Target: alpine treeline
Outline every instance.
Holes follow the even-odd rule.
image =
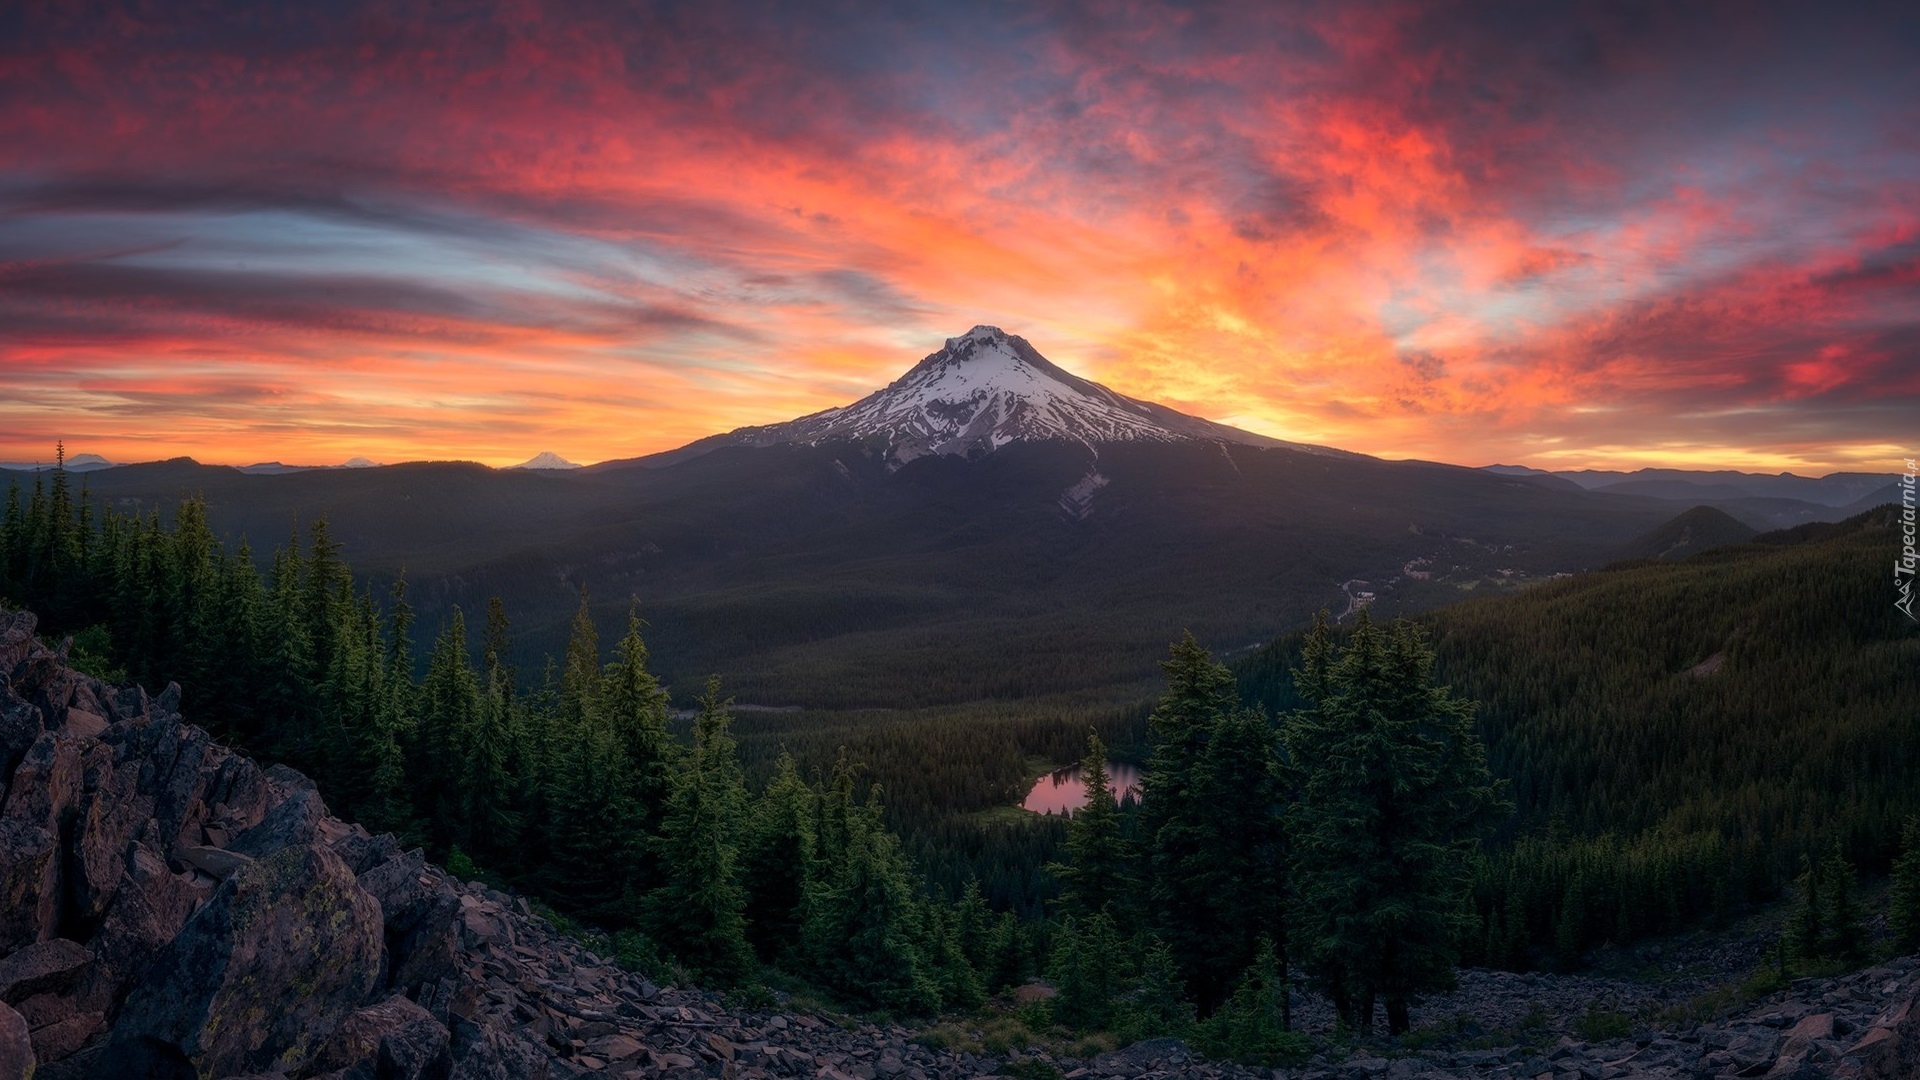
[[[100,676],[186,685],[185,712],[229,742],[308,772],[341,816],[422,844],[457,872],[525,890],[564,914],[609,929],[622,955],[639,963],[673,963],[711,986],[750,984],[771,968],[805,980],[853,1006],[917,1015],[970,1006],[1031,972],[1032,935],[1012,913],[992,913],[976,887],[949,904],[924,887],[883,818],[879,790],[863,789],[851,762],[808,778],[784,756],[761,791],[749,790],[718,681],[707,683],[687,741],[674,738],[667,694],[651,672],[638,614],[606,657],[583,595],[566,656],[527,694],[508,665],[510,627],[501,603],[490,603],[475,645],[463,614],[456,609],[429,644],[424,677],[415,679],[412,614],[401,582],[382,599],[357,590],[323,519],[274,553],[263,576],[244,542],[229,552],[207,527],[203,505],[187,498],[166,523],[158,515],[97,514],[57,468],[25,498],[13,487],[0,523],[0,603],[38,611],[46,628],[73,634],[70,660]]]

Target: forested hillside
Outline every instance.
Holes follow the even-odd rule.
[[[1839,524],[1807,526],[1681,559],[1630,563],[1436,611],[1419,619],[1434,634],[1438,679],[1480,705],[1478,720],[1494,774],[1507,780],[1517,809],[1480,869],[1477,888],[1483,960],[1504,965],[1667,930],[1769,897],[1834,844],[1863,869],[1884,870],[1897,845],[1901,823],[1920,809],[1920,634],[1893,607],[1888,570],[1896,547],[1894,515],[1886,507]],[[1290,636],[1246,661],[1238,668],[1243,694],[1279,712],[1299,703],[1290,669],[1298,665],[1302,638]]]
[[[342,812],[426,845],[458,869],[546,897],[559,909],[617,931],[633,963],[676,963],[718,984],[796,977],[854,1006],[927,1014],[1043,971],[1062,987],[1057,1017],[1076,1028],[1191,1033],[1222,1054],[1255,1061],[1287,1058],[1287,988],[1305,979],[1361,1030],[1380,1004],[1398,1033],[1416,996],[1449,985],[1456,961],[1512,967],[1575,963],[1591,945],[1676,930],[1769,900],[1806,865],[1818,869],[1802,891],[1845,889],[1855,866],[1884,869],[1920,799],[1910,780],[1919,761],[1920,646],[1881,587],[1894,531],[1886,510],[1683,558],[1639,561],[1441,610],[1412,625],[1335,627],[1279,641],[1229,672],[1189,635],[1163,666],[1168,686],[1152,711],[1093,701],[852,712],[748,711],[738,724],[716,682],[677,718],[651,665],[647,626],[631,611],[608,649],[582,590],[565,650],[536,673],[514,669],[508,606],[495,599],[469,624],[457,608],[436,626],[423,665],[413,659],[414,618],[404,581],[377,595],[350,571],[324,519],[264,562],[219,541],[193,498],[164,516],[97,512],[57,471],[0,517],[0,601],[43,611],[49,630],[74,634],[71,661],[99,674],[188,687],[182,709],[222,737],[312,773]],[[1144,800],[1060,822],[1011,810],[1037,762],[1104,761],[1106,739],[1147,767]],[[1353,899],[1391,919],[1318,919]],[[1831,929],[1807,933],[1808,948],[1838,947]]]
[[[487,605],[476,666],[464,616],[457,608],[438,626],[421,679],[412,658],[413,615],[402,583],[381,599],[359,589],[324,521],[313,522],[304,540],[276,551],[264,578],[247,549],[228,550],[213,537],[200,502],[184,500],[169,519],[94,512],[57,471],[26,500],[12,498],[0,523],[0,605],[46,611],[49,632],[74,635],[67,659],[91,675],[192,688],[163,698],[221,738],[308,773],[346,816],[426,847],[457,873],[523,889],[568,915],[614,931],[624,960],[647,968],[673,963],[712,986],[757,983],[766,970],[805,980],[851,1005],[917,1014],[978,1002],[986,978],[997,988],[1031,970],[1031,935],[1010,912],[994,917],[977,891],[949,904],[924,888],[853,761],[837,761],[804,777],[790,756],[774,761],[763,783],[748,787],[718,680],[708,680],[687,737],[674,738],[667,696],[652,672],[637,616],[610,651],[602,648],[583,593],[567,652],[527,689],[505,661],[510,629],[503,604]]]
[[[1604,564],[1620,545],[1674,515],[1664,500],[1569,491],[1453,466],[1212,443],[1085,445],[1059,442],[1014,443],[981,458],[925,457],[891,470],[880,448],[853,443],[725,449],[669,465],[540,476],[452,462],[260,476],[179,459],[86,474],[98,507],[143,514],[200,498],[213,533],[229,545],[247,536],[262,550],[324,515],[343,558],[378,591],[404,573],[425,626],[436,626],[454,605],[474,616],[499,596],[515,622],[512,663],[530,673],[565,648],[582,584],[603,627],[622,625],[629,596],[641,598],[657,672],[684,692],[721,670],[743,702],[825,709],[914,709],[1062,695],[1130,705],[1154,694],[1154,657],[1186,628],[1219,650],[1252,646],[1342,600],[1341,582],[1364,580],[1383,610],[1418,609],[1451,599],[1462,585],[1517,582]],[[1414,559],[1427,569],[1391,585]],[[16,476],[23,493],[48,477]]]

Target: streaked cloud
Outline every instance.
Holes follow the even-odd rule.
[[[1581,466],[1686,463],[1806,470],[1887,467],[1888,448],[1912,445],[1920,395],[1920,14],[1903,5],[1352,3],[758,4],[641,4],[27,5],[0,20],[0,456],[33,457],[54,439],[119,458],[189,453],[207,460],[469,457],[504,464],[550,448],[578,461],[630,455],[850,401],[975,321],[1024,333],[1055,360],[1117,389],[1272,434],[1394,456]]]

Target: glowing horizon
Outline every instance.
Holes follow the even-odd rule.
[[[20,12],[0,37],[0,461],[44,460],[56,441],[121,463],[184,456],[224,464],[460,459],[507,466],[548,450],[584,464],[668,450],[703,436],[852,403],[977,322],[1024,336],[1060,366],[1124,393],[1263,434],[1389,457],[1562,469],[1659,467],[1892,472],[1920,441],[1920,15],[1891,3],[1821,13],[1757,4],[1638,9],[1616,4],[926,4],[819,12],[728,2],[619,11],[589,4],[205,6],[192,26],[136,9]]]

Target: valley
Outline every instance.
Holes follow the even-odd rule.
[[[978,327],[855,407],[715,438],[654,458],[589,467],[494,470],[458,462],[260,472],[178,461],[18,475],[1,539],[0,594],[28,599],[92,671],[185,685],[172,703],[265,758],[310,771],[342,811],[420,843],[460,875],[531,893],[591,927],[632,967],[728,985],[762,977],[859,1008],[928,1015],[1043,974],[1067,996],[1052,1015],[1067,1031],[1185,1032],[1220,1057],[1292,1062],[1310,1043],[1236,1029],[1240,995],[1279,980],[1304,995],[1326,977],[1271,975],[1270,947],[1232,928],[1272,923],[1279,887],[1170,871],[1148,855],[1172,813],[1234,865],[1276,873],[1280,806],[1315,764],[1352,756],[1311,750],[1310,701],[1294,683],[1310,649],[1353,650],[1382,633],[1404,669],[1478,706],[1435,713],[1450,739],[1485,745],[1485,786],[1464,788],[1485,839],[1459,848],[1470,882],[1449,960],[1499,972],[1578,971],[1629,947],[1739,920],[1772,919],[1804,856],[1842,876],[1894,868],[1920,750],[1903,710],[1920,694],[1913,640],[1867,594],[1896,522],[1887,506],[1831,522],[1881,491],[1880,476],[1832,476],[1815,488],[1740,474],[1676,474],[1636,481],[1393,461],[1236,434],[1076,379],[1009,335]],[[744,884],[733,916],[673,823],[708,797],[732,804]],[[1447,1022],[1433,1008],[1499,1012],[1521,984],[1475,975],[1462,996],[1411,1011],[1405,994],[1384,1003],[1390,1036]],[[1165,782],[1173,716],[1228,750],[1189,758],[1198,803]],[[870,963],[849,967],[832,957],[830,916],[888,929]],[[1298,1020],[1312,1026],[1371,1024],[1372,1004],[1303,995]],[[872,875],[893,906],[817,908],[845,874]],[[1113,747],[1099,780],[1127,799],[1089,798],[1082,756]],[[649,840],[608,862],[605,816]],[[1173,956],[1206,1022],[1180,1021],[1181,997]],[[1101,866],[1113,901],[1090,904],[1088,868]],[[1641,1015],[1674,1002],[1619,985]],[[1191,917],[1148,919],[1161,903],[1188,904]],[[831,839],[839,853],[821,867],[803,853]],[[1173,1012],[1140,1013],[1152,985]]]

